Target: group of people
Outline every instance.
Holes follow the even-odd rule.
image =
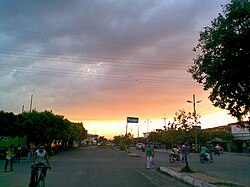
[[[43,165],[48,166],[41,169],[44,177],[46,177],[47,168],[49,168],[51,169],[49,161],[49,157],[44,145],[39,145],[37,150],[35,151],[34,152],[34,147],[30,149],[28,156],[28,159],[32,161],[31,170],[31,176],[30,180],[29,187],[31,187],[35,186],[35,176],[37,171],[37,167]],[[10,163],[10,171],[13,171],[13,163],[16,162],[20,162],[21,150],[22,152],[20,144],[16,149],[15,149],[13,145],[10,145],[7,150],[6,153],[6,160],[4,168],[4,171],[7,172],[7,168],[9,163]]]
[[[185,161],[185,156],[187,153],[188,149],[186,145],[185,144],[181,144],[178,148],[175,144],[172,149],[172,153],[178,161],[186,162]],[[146,152],[146,165],[147,169],[152,168],[153,168],[154,164],[154,158],[155,152],[153,146],[149,144],[147,147]],[[200,151],[200,155],[202,155],[208,160],[210,160],[210,156],[211,152],[205,145],[206,144],[202,144]],[[220,155],[219,154],[223,153],[223,148],[218,144],[214,147],[215,151],[215,155],[216,154]]]
[[[172,149],[172,153],[173,153],[176,159],[176,160],[180,161],[185,162],[185,157],[187,149],[187,146],[185,144],[181,144],[178,148],[175,144]]]
[[[15,147],[12,145],[9,146],[6,151],[6,159],[5,159],[6,161],[5,162],[4,171],[7,172],[7,168],[9,163],[10,163],[10,171],[13,171],[13,163],[18,163],[16,162],[20,163],[20,159],[22,150],[20,145],[19,143],[17,147]]]
[[[148,144],[146,147],[146,168],[149,169],[154,167],[154,160],[155,152],[152,144]],[[174,146],[172,150],[174,154],[175,154],[178,159],[182,160],[182,162],[185,162],[185,157],[187,149],[186,145],[185,144],[181,144],[179,148],[176,146]]]

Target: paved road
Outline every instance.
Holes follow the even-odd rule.
[[[213,156],[214,160],[214,163],[209,164],[211,163],[202,164],[199,162],[199,158],[198,155],[196,155],[190,156],[191,165],[194,170],[196,171],[200,171],[201,173],[205,173],[209,175],[210,176],[212,176],[220,178],[237,183],[244,185],[248,187],[250,186],[250,157],[248,156],[243,156],[232,154],[228,154],[226,153],[220,156]]]
[[[243,154],[225,153],[219,156],[214,156],[213,154],[214,162],[215,163],[208,163],[202,164],[200,163],[199,158],[197,154],[193,154],[191,153],[188,157],[189,165],[194,171],[202,173],[218,178],[224,179],[228,181],[230,181],[241,184],[247,187],[250,187],[250,154]],[[175,166],[175,165],[179,166],[183,166],[186,165],[180,162],[179,162],[172,164],[169,163],[168,158],[169,153],[165,151],[160,150],[156,150],[156,154],[155,163],[159,162],[159,165],[164,167]],[[134,153],[140,154],[142,156],[145,154],[140,151],[136,151],[136,150],[132,148],[131,151]]]
[[[76,186],[83,187],[128,187],[160,187],[169,186],[186,187],[187,185],[157,171],[156,168],[160,166],[165,160],[157,162],[155,169],[145,169],[145,160],[144,156],[140,157],[130,157],[127,153],[113,149],[105,149],[93,147],[89,147],[87,148],[80,148],[74,151],[67,151],[55,156],[51,160],[52,170],[49,170],[46,180],[46,186],[49,187],[78,187]],[[28,186],[30,174],[30,164],[22,160],[22,163],[13,165],[15,170],[16,171],[4,173],[3,170],[0,174],[0,187],[23,187]],[[4,163],[2,160],[0,163],[2,168]]]

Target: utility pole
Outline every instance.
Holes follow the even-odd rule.
[[[164,121],[164,128],[166,129],[167,128],[166,125],[166,114],[164,114],[164,119],[163,117]]]
[[[139,138],[140,137],[139,132],[139,128],[140,124],[138,122],[138,130],[137,137]]]
[[[22,105],[22,113],[24,113],[24,105]]]
[[[147,132],[149,132],[149,123],[151,123],[151,122],[148,118],[145,122],[147,123]]]
[[[30,110],[31,113],[32,110],[32,105],[33,99],[33,95],[31,95]]]
[[[200,103],[201,101],[202,100],[196,101],[195,93],[194,95],[193,93],[193,100],[192,101],[188,100],[187,101],[188,103],[192,103],[193,104],[193,108],[194,112],[193,114],[195,122],[195,127],[194,125],[195,131],[195,149],[197,153],[197,143],[198,141],[197,138],[198,140],[197,135],[197,120],[196,107],[196,103]]]
[[[126,125],[126,136],[127,136],[128,124],[127,122]]]

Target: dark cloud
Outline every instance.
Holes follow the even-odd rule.
[[[137,103],[136,108],[142,115],[145,108],[153,107],[156,114],[163,110],[171,110],[163,107],[161,103],[165,100],[172,105],[174,101],[185,100],[186,94],[191,95],[195,90],[200,88],[185,71],[191,65],[194,54],[191,49],[196,45],[199,31],[205,26],[210,24],[211,20],[216,17],[222,9],[220,5],[226,4],[230,0],[213,0],[209,1],[197,0],[147,1],[143,0],[129,1],[94,0],[82,1],[6,1],[0,0],[0,70],[1,74],[0,81],[0,96],[6,100],[2,106],[4,110],[19,111],[21,103],[26,103],[27,95],[34,94],[37,99],[36,106],[41,110],[50,108],[59,112],[64,112],[67,116],[72,116],[75,109],[83,108],[85,115],[91,115],[94,119],[94,113],[109,113],[112,117],[112,111],[117,114],[120,108],[122,114],[126,113],[126,110],[132,110],[132,104]],[[172,107],[174,111],[178,110],[177,105]],[[14,98],[19,99],[17,103],[12,102]],[[177,99],[175,93],[180,93]]]

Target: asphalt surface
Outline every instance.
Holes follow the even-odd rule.
[[[157,187],[172,186],[183,187],[190,186],[159,172],[156,168],[160,166],[160,161],[156,164],[154,169],[146,169],[146,164],[144,154],[140,157],[131,157],[126,152],[113,149],[90,147],[81,147],[73,151],[65,151],[51,158],[51,162],[52,170],[49,170],[46,179],[46,186],[49,187],[70,187],[74,186],[75,187],[79,186],[84,187],[124,187]],[[0,187],[23,187],[28,186],[30,175],[30,163],[22,159],[20,163],[14,164],[14,171],[5,173],[4,171],[0,172]],[[4,161],[0,161],[0,167],[4,168]]]
[[[193,171],[209,176],[223,180],[229,182],[242,185],[243,186],[250,187],[250,154],[248,153],[229,153],[225,153],[218,156],[213,155],[214,161],[213,163],[207,163],[201,164],[199,158],[198,154],[189,153],[188,158],[189,165]],[[162,150],[157,150],[156,148],[156,160],[162,160],[163,158],[167,156],[168,157],[170,151]],[[167,167],[167,168],[176,166],[183,167],[186,165],[184,163],[178,162],[172,164],[168,161],[164,163],[161,163],[161,167]]]
[[[156,168],[161,167],[169,168],[175,166],[184,167],[185,164],[179,162],[172,164],[169,163],[168,158],[169,153],[165,150],[156,150],[155,161],[155,169],[146,170],[145,152],[139,151],[134,148],[130,149],[131,153],[120,151],[113,149],[106,149],[95,147],[80,147],[73,151],[65,151],[51,158],[52,170],[48,170],[48,175],[46,179],[46,186],[62,186],[81,186],[86,187],[111,186],[127,186],[131,187],[136,186],[158,187],[165,186],[190,186],[160,172]],[[188,157],[190,167],[196,172],[233,182],[248,187],[250,186],[250,154],[237,154],[225,153],[220,156],[214,156],[214,163],[201,164],[197,154],[190,154]],[[23,187],[28,186],[30,175],[30,164],[23,158],[20,163],[14,164],[14,172],[9,171],[5,173],[3,169],[5,161],[1,160],[0,165],[1,170],[0,175],[0,187]]]

